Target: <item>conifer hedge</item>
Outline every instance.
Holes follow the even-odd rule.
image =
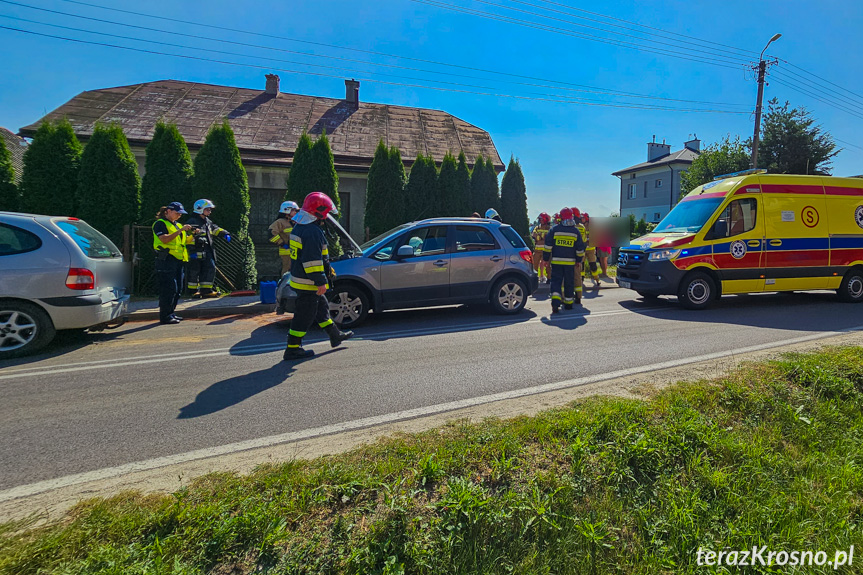
[[[381,139],[377,148],[368,174],[364,221],[364,226],[368,231],[369,237],[374,237],[405,222],[405,187],[407,179],[399,150],[395,147],[388,148]]]
[[[18,188],[14,182],[14,170],[12,164],[10,151],[6,148],[4,140],[0,137],[0,211],[10,211],[15,212],[19,211],[20,205],[19,192]]]
[[[191,156],[185,141],[175,125],[159,121],[156,126],[153,137],[146,149],[145,172],[142,183],[141,198],[141,222],[148,223],[152,222],[158,209],[173,201],[180,201],[188,208],[196,198],[192,198],[192,184],[193,170]]]
[[[22,211],[39,214],[65,216],[76,216],[76,193],[82,148],[69,121],[64,119],[54,123],[44,121],[37,130],[24,155],[24,169],[20,186]]]
[[[419,153],[411,167],[405,191],[405,202],[406,208],[405,221],[413,221],[431,217],[437,214],[436,210],[439,203],[437,185],[437,169],[433,158]]]
[[[500,215],[503,221],[511,225],[525,241],[529,247],[533,248],[533,241],[530,235],[529,226],[529,220],[527,212],[527,202],[526,191],[523,173],[519,161],[511,157],[509,164],[503,178],[501,186],[501,204]]]

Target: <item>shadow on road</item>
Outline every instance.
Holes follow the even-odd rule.
[[[799,331],[838,331],[863,325],[863,306],[840,302],[833,292],[810,292],[790,293],[773,293],[724,296],[704,310],[685,310],[673,296],[665,296],[655,299],[641,299],[633,293],[633,299],[618,302],[625,309],[641,315],[677,321],[724,324],[773,329]]]
[[[53,341],[42,351],[36,354],[20,358],[5,360],[0,360],[0,368],[26,365],[48,359],[61,356],[75,351],[93,343],[111,341],[137,332],[151,329],[159,326],[158,322],[144,324],[136,323],[128,323],[121,327],[114,330],[106,330],[102,332],[87,332],[83,330],[64,330],[58,331]]]

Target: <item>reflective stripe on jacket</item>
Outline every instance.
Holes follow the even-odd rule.
[[[315,223],[308,224],[298,224],[294,226],[290,236],[291,268],[290,286],[296,290],[316,291],[319,286],[328,286],[327,278],[329,271],[328,244],[322,229]]]
[[[551,228],[545,238],[545,249],[543,252],[543,259],[550,262],[554,265],[575,265],[583,260],[585,253],[585,245],[580,232],[577,227],[570,225],[558,224]]]
[[[155,252],[164,251],[168,251],[169,254],[179,260],[185,262],[189,261],[188,253],[186,248],[187,236],[185,232],[181,231],[174,239],[167,243],[162,242],[160,238],[156,235],[154,230],[153,237],[153,245]],[[156,222],[163,222],[166,226],[169,234],[182,229],[182,225],[178,223],[172,223],[165,219],[161,219]],[[155,223],[152,225],[155,227]]]

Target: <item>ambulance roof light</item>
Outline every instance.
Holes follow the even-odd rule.
[[[729,178],[733,177],[750,175],[761,174],[766,174],[768,170],[764,169],[750,169],[716,176],[712,179],[715,181]]]

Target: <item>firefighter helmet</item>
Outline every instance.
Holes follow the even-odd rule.
[[[563,208],[560,212],[560,217],[562,221],[572,220],[574,216],[573,210],[569,208]]]
[[[587,212],[583,212],[585,213],[582,213],[582,218],[584,223],[589,223],[589,215]]]
[[[489,208],[485,213],[485,218],[488,219],[494,219],[498,221],[502,221],[497,211],[493,208]]]
[[[542,212],[539,216],[539,221],[540,225],[547,225],[550,223],[551,219],[548,213]]]
[[[279,213],[284,214],[288,214],[292,210],[299,210],[299,206],[295,202],[291,201],[285,201],[280,205]]]
[[[303,203],[302,210],[314,216],[319,219],[324,219],[331,213],[338,216],[338,212],[331,198],[321,192],[312,192],[306,196]]]
[[[578,208],[573,207],[571,210],[573,218],[573,219],[577,219],[581,217],[581,213]]]
[[[203,214],[204,209],[209,208],[215,208],[214,203],[207,199],[198,199],[194,204],[193,209],[194,213]]]

